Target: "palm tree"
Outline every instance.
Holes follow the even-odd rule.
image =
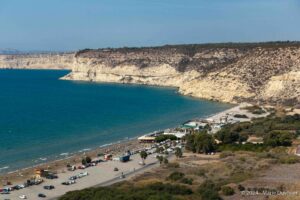
[[[141,151],[140,153],[140,157],[141,155],[143,165],[145,165],[145,159],[146,159],[148,155],[146,151]]]

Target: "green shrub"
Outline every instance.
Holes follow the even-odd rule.
[[[214,184],[215,183],[209,180],[206,180],[199,186],[198,190],[199,196],[200,194],[201,199],[206,200],[221,200],[221,199],[218,193],[219,187],[218,187]]]
[[[181,179],[185,176],[185,174],[181,172],[172,172],[168,177],[167,179],[169,180],[176,181],[180,180]]]
[[[181,183],[188,184],[188,185],[192,185],[193,183],[193,179],[191,178],[183,178],[182,180],[181,178]]]
[[[235,193],[233,188],[232,188],[229,186],[223,186],[222,189],[222,193],[226,196],[230,196],[234,194]]]
[[[162,192],[165,192],[169,194],[178,195],[188,195],[193,193],[191,189],[190,189],[185,186],[179,185],[165,184],[158,182],[159,183],[155,183],[148,186],[151,190]]]
[[[160,142],[164,141],[168,139],[173,140],[177,140],[178,138],[176,136],[172,135],[160,135],[155,138],[155,142]]]
[[[292,155],[289,155],[282,157],[279,159],[280,163],[285,164],[294,164],[299,162],[300,160],[298,156]]]
[[[138,200],[172,200],[179,199],[175,196],[179,195],[184,196],[193,194],[192,190],[187,187],[183,185],[164,184],[160,182],[147,185],[138,187],[139,186],[128,185],[120,183],[113,186],[102,187],[94,188],[90,188],[82,190],[74,191],[69,192],[58,199],[60,200],[129,200],[133,199]]]
[[[237,118],[248,118],[248,116],[243,114],[235,114],[234,117]]]
[[[270,131],[264,138],[264,142],[266,145],[274,147],[279,146],[291,146],[292,142],[292,138],[293,139],[295,135],[292,133],[288,131]]]

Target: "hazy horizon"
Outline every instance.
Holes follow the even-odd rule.
[[[278,0],[229,0],[225,2],[221,0],[212,1],[198,0],[191,0],[184,2],[177,0],[170,1],[166,0],[154,0],[150,1],[136,0],[104,0],[100,1],[58,0],[46,1],[32,0],[23,1],[13,0],[2,0],[0,4],[0,22],[1,26],[0,37],[0,49],[10,48],[22,51],[74,51],[86,48],[127,47],[158,46],[169,44],[191,44],[237,42],[294,41],[300,41],[300,26],[296,26],[300,18],[300,2],[296,0],[288,0],[284,1]]]

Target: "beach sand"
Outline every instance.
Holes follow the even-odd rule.
[[[31,178],[34,174],[34,169],[48,169],[53,172],[60,173],[66,170],[66,164],[75,165],[79,165],[83,157],[88,156],[93,157],[91,158],[96,158],[99,153],[110,153],[114,155],[118,155],[123,153],[129,150],[135,150],[140,149],[145,147],[145,145],[138,142],[136,138],[131,140],[125,141],[118,143],[95,149],[85,152],[77,153],[71,156],[58,160],[51,161],[37,166],[30,167],[12,172],[6,174],[0,175],[0,188],[5,187],[4,183],[8,181],[12,183],[13,185],[25,183],[23,182]]]

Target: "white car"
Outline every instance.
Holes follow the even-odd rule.
[[[26,195],[22,195],[18,197],[21,199],[27,199]]]
[[[18,185],[20,188],[24,188],[26,187],[22,184]]]
[[[81,178],[87,176],[88,174],[88,172],[82,172],[78,174],[77,177],[77,178]]]
[[[70,184],[75,184],[77,182],[75,180],[71,180],[67,182]]]

